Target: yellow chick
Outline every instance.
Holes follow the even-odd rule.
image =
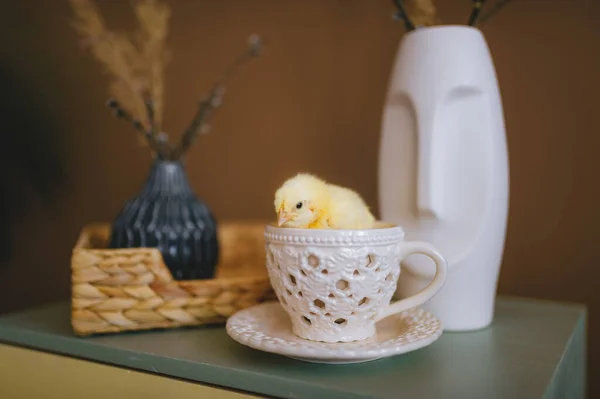
[[[289,179],[276,191],[274,204],[278,219],[278,227],[308,228],[363,229],[371,228],[376,220],[363,199],[355,192],[350,189],[327,183],[321,179],[311,174],[301,173]]]

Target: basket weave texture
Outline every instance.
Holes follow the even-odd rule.
[[[175,281],[164,263],[160,251],[154,248],[116,249],[106,249],[110,233],[110,224],[91,224],[83,229],[73,250],[71,262],[72,278],[72,327],[75,333],[81,336],[102,333],[116,333],[126,331],[225,323],[228,317],[237,311],[275,297],[269,281],[265,264],[264,233],[264,223],[221,223],[219,227],[220,255],[221,259],[214,279],[200,280]]]

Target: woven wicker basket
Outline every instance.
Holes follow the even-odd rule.
[[[71,263],[72,273],[72,326],[75,333],[81,336],[94,334],[211,324],[221,324],[235,312],[266,300],[275,299],[266,271],[263,232],[265,223],[220,223],[219,228],[221,260],[213,280],[174,281],[157,248],[106,249],[110,233],[110,224],[97,224],[86,226],[82,231],[73,251]]]

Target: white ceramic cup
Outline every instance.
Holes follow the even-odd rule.
[[[434,247],[424,242],[404,242],[404,230],[400,226],[379,222],[373,229],[357,230],[283,228],[268,224],[265,229],[266,263],[271,284],[281,305],[290,317],[294,334],[303,339],[326,342],[348,342],[368,339],[376,334],[375,323],[384,318],[420,306],[436,295],[445,283],[447,272],[447,262]],[[402,260],[412,254],[423,254],[433,259],[436,265],[436,273],[432,280],[423,290],[412,296],[390,303],[399,279]]]

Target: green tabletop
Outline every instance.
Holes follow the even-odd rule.
[[[498,298],[494,325],[484,330],[467,333],[446,333],[431,346],[408,354],[367,363],[346,365],[326,365],[307,363],[247,348],[229,338],[223,327],[206,327],[79,338],[72,333],[70,325],[70,303],[64,302],[0,317],[0,342],[8,343],[183,379],[280,398],[420,398],[487,398],[547,398],[562,397],[583,398],[585,394],[585,351],[586,309],[579,305],[515,298]]]

